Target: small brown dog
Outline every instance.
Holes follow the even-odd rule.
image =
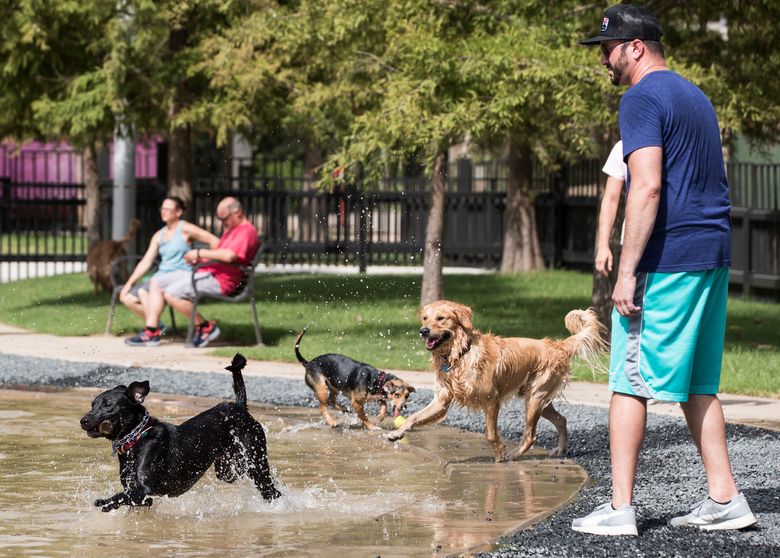
[[[325,354],[308,361],[299,352],[300,341],[308,329],[304,329],[297,337],[295,347],[295,355],[304,367],[306,384],[311,388],[319,402],[321,414],[329,426],[334,427],[339,424],[328,414],[328,405],[338,408],[344,413],[349,411],[336,400],[337,394],[342,393],[348,397],[364,427],[370,430],[378,430],[379,427],[371,423],[366,416],[363,405],[371,400],[378,401],[381,407],[376,421],[381,422],[386,417],[388,400],[393,405],[393,417],[399,416],[406,405],[407,398],[416,390],[400,378],[379,370],[372,366],[338,354]]]
[[[106,292],[111,293],[114,286],[111,279],[111,262],[127,254],[126,253],[125,245],[132,239],[140,225],[139,219],[134,219],[130,224],[126,235],[122,239],[116,240],[104,240],[96,242],[89,248],[86,259],[87,269],[88,276],[93,284],[96,294],[101,286]]]
[[[517,459],[530,448],[535,439],[537,423],[541,415],[554,424],[560,443],[551,456],[564,456],[567,446],[566,419],[554,409],[552,402],[562,391],[570,375],[572,356],[579,355],[593,368],[602,369],[599,357],[608,347],[602,336],[604,329],[593,310],[573,310],[566,315],[565,323],[572,336],[562,340],[519,338],[504,338],[490,333],[484,334],[472,327],[472,311],[469,307],[453,302],[442,300],[427,305],[420,310],[421,325],[420,334],[431,354],[431,360],[438,376],[434,399],[425,408],[411,415],[402,426],[386,436],[392,441],[401,439],[410,428],[442,420],[453,402],[486,413],[486,437],[493,447],[496,462]],[[497,420],[502,402],[515,396],[523,397],[525,404],[525,428],[523,440],[517,448],[508,453],[498,434]]]

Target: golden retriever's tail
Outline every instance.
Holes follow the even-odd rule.
[[[606,327],[600,322],[593,308],[585,310],[572,310],[565,316],[565,324],[571,335],[564,343],[568,348],[572,356],[578,356],[583,359],[593,373],[607,373],[608,371],[601,357],[609,350],[609,344],[605,340]]]
[[[127,233],[125,236],[117,241],[119,244],[123,245],[130,241],[135,235],[140,225],[140,219],[134,219],[129,225]]]

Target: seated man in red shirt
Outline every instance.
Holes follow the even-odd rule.
[[[215,262],[198,270],[195,275],[199,292],[228,295],[234,291],[245,278],[242,270],[230,263],[250,264],[257,248],[258,236],[256,229],[244,214],[239,201],[232,197],[226,197],[217,205],[216,216],[223,224],[223,233],[216,248],[201,248],[188,251],[184,256],[185,261],[193,265],[204,260],[211,260]],[[192,315],[194,294],[191,278],[187,278],[169,286],[164,293],[166,302],[178,312],[188,317]],[[194,347],[205,347],[221,333],[214,320],[208,321],[199,312],[195,319],[196,329],[192,342]]]

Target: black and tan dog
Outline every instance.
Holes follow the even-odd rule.
[[[392,404],[394,418],[402,412],[409,396],[415,389],[400,378],[343,355],[335,354],[323,354],[308,362],[299,352],[300,341],[307,331],[306,327],[297,337],[295,345],[295,355],[305,368],[305,382],[312,389],[320,404],[320,410],[327,424],[333,428],[339,424],[328,414],[328,404],[345,412],[349,411],[335,399],[340,392],[350,399],[352,405],[365,428],[375,430],[380,429],[368,420],[363,407],[370,400],[379,402],[380,410],[376,421],[381,422],[386,417],[388,401]]]
[[[114,451],[119,454],[120,478],[124,490],[106,499],[97,499],[94,504],[106,512],[124,505],[135,506],[148,506],[152,504],[152,495],[178,496],[189,490],[214,463],[217,478],[225,482],[233,482],[247,473],[265,500],[273,500],[281,495],[274,486],[268,464],[265,435],[262,426],[248,412],[245,386],[241,371],[246,364],[246,359],[237,353],[231,365],[225,368],[232,372],[236,402],[223,402],[177,426],[152,418],[142,404],[149,391],[149,381],[133,382],[128,386],[121,385],[100,394],[92,401],[92,409],[80,421],[82,429],[92,438],[103,437],[111,440]]]

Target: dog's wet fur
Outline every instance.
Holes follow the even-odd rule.
[[[96,500],[94,505],[106,512],[124,506],[148,506],[152,504],[152,496],[178,496],[188,491],[213,464],[218,479],[231,484],[246,473],[266,500],[278,498],[281,494],[275,487],[270,473],[263,427],[249,414],[242,370],[246,364],[246,358],[236,353],[231,365],[225,368],[232,372],[236,402],[222,402],[177,426],[150,417],[144,426],[140,426],[148,415],[142,403],[150,390],[149,381],[133,382],[128,386],[119,385],[98,395],[92,402],[92,409],[80,419],[81,427],[91,438],[103,437],[112,441],[112,445],[119,455],[120,480],[124,490],[108,498]],[[144,432],[134,435],[141,428]]]
[[[135,235],[140,223],[139,219],[134,219],[130,224],[126,235],[122,238],[118,240],[104,240],[96,242],[90,246],[86,257],[87,273],[92,283],[96,294],[102,288],[105,292],[112,293],[114,286],[111,277],[111,263],[121,257],[126,255],[126,245]]]
[[[496,461],[516,460],[528,450],[535,440],[538,420],[543,417],[552,422],[558,432],[558,446],[549,455],[562,456],[566,454],[568,438],[565,418],[551,404],[561,393],[570,376],[572,359],[576,354],[594,369],[604,369],[599,357],[608,349],[604,337],[604,328],[593,310],[571,310],[563,320],[572,336],[561,340],[501,337],[490,333],[482,333],[472,326],[472,309],[456,302],[441,300],[426,305],[419,312],[421,323],[420,335],[431,355],[431,362],[437,376],[434,398],[428,406],[410,416],[402,426],[386,436],[391,441],[401,439],[410,428],[443,420],[451,404],[455,403],[486,413],[486,438],[493,448]],[[523,438],[519,446],[508,452],[498,433],[497,421],[502,401],[518,396],[525,400],[525,425]]]
[[[340,393],[350,399],[351,404],[364,427],[373,431],[380,428],[371,422],[366,415],[364,405],[369,401],[377,401],[380,407],[377,419],[378,424],[386,417],[388,402],[393,408],[393,416],[399,416],[403,411],[409,396],[416,390],[403,380],[389,373],[383,372],[370,365],[339,354],[323,354],[309,361],[304,358],[299,351],[300,343],[307,329],[305,329],[296,337],[295,352],[297,358],[305,368],[305,382],[314,393],[319,403],[320,411],[327,424],[333,428],[339,425],[328,413],[329,405],[345,413],[349,410],[337,401],[337,397]]]

